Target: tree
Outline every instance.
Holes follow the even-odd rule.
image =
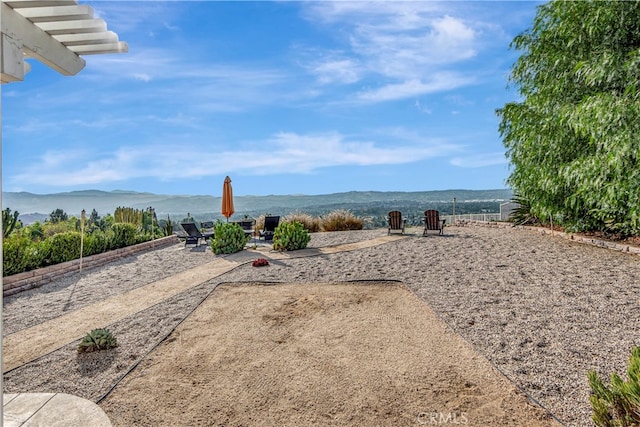
[[[55,224],[56,223],[63,222],[68,220],[68,215],[62,209],[58,208],[51,212],[49,220],[50,222]]]
[[[551,218],[575,230],[593,229],[628,234],[640,234],[640,114],[640,2],[577,2],[553,1],[538,7],[532,28],[518,35],[512,42],[512,47],[523,52],[512,68],[510,79],[522,96],[522,101],[509,103],[497,111],[501,119],[500,131],[513,169],[507,182],[516,192],[530,203],[532,213],[544,222]]]
[[[5,238],[9,236],[17,226],[19,229],[20,223],[19,216],[19,212],[17,211],[12,212],[10,208],[7,208],[2,211],[2,221],[3,237]]]

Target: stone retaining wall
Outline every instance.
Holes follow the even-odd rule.
[[[80,259],[70,261],[38,269],[9,276],[3,278],[3,296],[12,295],[30,289],[37,288],[58,278],[63,275],[78,271],[80,267]],[[102,253],[84,257],[82,261],[82,268],[85,270],[98,267],[122,258],[153,249],[164,247],[178,243],[180,241],[177,235],[170,236]]]
[[[629,253],[640,255],[640,247],[630,245],[622,243],[618,243],[577,234],[554,230],[549,228],[517,225],[507,222],[489,222],[469,220],[456,221],[456,226],[464,226],[468,225],[498,228],[516,228],[532,230],[547,235],[552,235],[577,242]]]

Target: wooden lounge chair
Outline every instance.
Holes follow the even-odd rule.
[[[191,244],[199,245],[201,239],[206,241],[208,237],[199,230],[194,222],[186,222],[181,224],[182,227],[187,234],[185,241],[185,246]]]
[[[388,214],[388,234],[391,234],[393,232],[400,231],[401,234],[404,234],[406,222],[406,219],[402,215],[401,211],[390,211]]]
[[[260,230],[260,238],[262,238],[266,241],[272,241],[275,230],[279,223],[280,216],[266,216],[264,221],[264,225],[263,230]]]
[[[443,230],[446,220],[444,219],[441,220],[439,217],[439,211],[435,210],[426,210],[424,213],[424,217],[423,221],[425,225],[423,233],[423,236],[427,236],[429,231],[439,231],[439,235],[443,235]]]

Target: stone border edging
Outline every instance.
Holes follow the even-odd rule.
[[[9,276],[3,277],[3,296],[9,296],[27,290],[39,287],[56,279],[59,277],[79,270],[80,266],[80,259],[70,261],[66,262],[33,270]],[[159,248],[178,243],[179,239],[177,235],[173,235],[102,253],[84,257],[82,265],[84,269],[89,269],[101,266],[119,259],[152,249]]]
[[[513,228],[524,229],[538,232],[542,234],[555,236],[576,242],[623,252],[640,255],[640,247],[603,240],[561,231],[557,231],[542,227],[517,225],[506,222],[496,222],[472,220],[457,220],[455,226],[463,226],[467,225],[488,227],[495,228]]]

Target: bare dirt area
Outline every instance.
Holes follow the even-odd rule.
[[[349,426],[362,425],[397,426],[455,422],[461,424],[489,426],[532,426],[555,425],[550,415],[532,403],[466,342],[453,332],[417,297],[400,283],[377,282],[364,284],[345,283],[333,284],[221,285],[130,375],[101,404],[115,426],[240,425],[282,426],[325,425]]]
[[[476,355],[472,366],[490,362],[505,377],[569,427],[592,426],[587,371],[594,370],[606,379],[613,371],[624,376],[631,349],[640,344],[640,256],[583,244],[527,229],[446,226],[443,236],[421,237],[422,230],[409,228],[407,236],[370,246],[358,244],[386,237],[387,229],[311,234],[310,250],[279,254],[263,246],[219,258],[206,247],[186,248],[181,244],[130,257],[107,266],[62,278],[42,287],[3,299],[3,345],[42,325],[88,310],[109,308],[135,291],[141,306],[130,314],[88,325],[82,334],[99,327],[108,327],[118,339],[118,347],[107,352],[79,355],[75,352],[81,337],[73,341],[61,341],[55,349],[4,373],[3,393],[46,392],[70,393],[97,402],[108,410],[109,416],[126,425],[129,416],[153,419],[153,412],[168,407],[187,415],[194,400],[208,401],[211,408],[234,399],[265,408],[275,401],[285,408],[304,407],[287,389],[305,394],[312,403],[315,394],[334,403],[323,416],[317,415],[318,425],[344,422],[337,414],[343,402],[352,404],[362,391],[340,381],[351,377],[341,367],[358,354],[363,372],[379,358],[390,358],[420,347],[421,331],[441,332],[444,340],[464,339]],[[484,382],[469,380],[470,387],[464,386],[470,362],[453,348],[445,360],[430,356],[429,369],[419,373],[416,384],[401,373],[413,373],[423,360],[404,367],[396,361],[378,369],[382,374],[362,387],[390,408],[396,393],[408,402],[415,397],[414,406],[396,402],[406,413],[408,425],[429,425],[431,414],[461,414],[463,409],[480,413],[481,401],[467,403],[477,390],[485,391]],[[413,318],[423,316],[393,305],[372,312],[371,334],[363,334],[381,348],[360,353],[345,346],[341,354],[329,338],[338,336],[335,327],[325,329],[327,363],[311,360],[293,367],[283,364],[287,359],[300,363],[305,351],[320,351],[310,332],[313,322],[331,324],[330,314],[347,323],[348,316],[337,312],[338,303],[323,302],[326,294],[310,292],[314,285],[351,281],[402,283],[419,300],[425,313],[435,313],[437,319],[413,332]],[[262,316],[251,320],[265,332],[251,339],[264,348],[287,350],[277,360],[273,354],[258,355],[249,344],[237,353],[227,339],[248,334],[224,322],[233,314],[224,311],[200,324],[198,339],[180,340],[181,330],[203,315],[201,308],[213,306],[229,283],[232,289],[264,289],[265,301],[270,292],[288,287],[245,285],[270,282],[309,290],[308,302],[300,295],[289,305],[310,316],[292,316],[291,340],[267,343],[278,331],[278,305],[275,301]],[[235,367],[236,371],[219,371],[218,375],[236,372],[240,386],[220,391],[212,380],[193,377],[191,391],[180,385],[152,384],[142,387],[142,372],[152,372],[149,360],[163,369],[178,368],[193,346],[195,359],[183,361],[188,368],[201,359]],[[144,305],[145,295],[157,296],[151,290],[159,281],[181,290],[155,303]],[[189,281],[190,273],[205,271],[219,259],[238,265],[228,271]],[[131,397],[141,400],[137,408],[113,403],[123,386],[131,387],[141,385]],[[193,420],[194,425],[215,425],[234,416],[230,408],[211,419]],[[284,378],[274,394],[257,392],[273,385],[269,365]],[[367,421],[369,400],[362,398],[357,414],[365,425],[391,423]],[[310,370],[307,380],[313,387],[302,393],[297,366]],[[341,401],[330,400],[329,391],[343,387],[352,393]],[[448,388],[459,393],[445,404],[436,398]],[[154,389],[166,391],[156,409],[141,401],[159,399]],[[250,263],[257,258],[268,258],[270,266],[255,268]],[[355,339],[357,334],[341,325],[344,340]],[[352,250],[331,252],[325,249],[352,243]],[[263,425],[268,418],[238,422],[245,425]],[[340,376],[320,375],[324,366],[333,368]],[[377,389],[388,384],[399,387],[377,395]],[[244,360],[246,372],[241,373],[235,359]],[[494,425],[494,421],[474,423],[469,419],[467,425]],[[266,365],[254,365],[249,361],[254,355]],[[444,322],[449,329],[431,328]],[[204,338],[208,333],[215,337],[215,343]],[[353,301],[349,295],[338,294],[346,301]],[[417,389],[411,393],[402,391],[413,386]],[[281,420],[295,424],[295,418]],[[234,322],[245,322],[241,315]],[[487,413],[496,407],[486,406]]]

